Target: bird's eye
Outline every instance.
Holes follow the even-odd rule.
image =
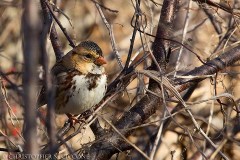
[[[87,58],[90,59],[92,58],[92,55],[90,54],[88,54],[84,56]]]

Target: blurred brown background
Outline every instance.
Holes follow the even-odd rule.
[[[239,25],[239,17],[208,5],[201,7],[195,2],[184,1],[180,4],[176,18],[175,30],[171,30],[175,36],[171,38],[183,43],[200,56],[202,60],[206,61],[238,45],[240,32]],[[93,2],[89,0],[58,0],[56,5],[62,12],[55,12],[62,24],[70,35],[73,40],[77,43],[84,40],[92,40],[99,44],[108,62],[106,69],[110,82],[114,79],[121,70],[115,58],[112,47],[108,31]],[[22,83],[22,71],[23,61],[21,27],[22,5],[21,0],[0,0],[0,69],[21,91]],[[23,145],[23,140],[21,136],[22,124],[22,101],[11,85],[1,78],[3,94],[6,90],[7,99],[0,102],[0,112],[1,120],[0,129],[1,133],[0,138],[0,147]],[[98,2],[117,12],[110,11],[106,9],[102,9],[107,21],[112,25],[117,47],[122,61],[125,63],[129,48],[133,29],[131,26],[131,21],[135,12],[134,5],[131,1],[107,0],[102,0]],[[186,133],[174,124],[169,126],[166,133],[162,136],[162,144],[158,149],[155,159],[181,159],[183,154],[187,153],[189,160],[197,151],[193,143],[199,143],[203,150],[206,144],[204,140],[198,139],[194,142],[187,138]],[[148,79],[139,75],[125,90],[113,100],[101,111],[101,115],[110,120],[115,121],[120,117],[123,112],[127,110],[136,103],[144,92],[138,92],[143,78],[147,86]],[[221,130],[226,123],[223,123],[223,116],[220,105],[215,101],[206,101],[206,102],[191,106],[193,114],[199,118],[203,128],[209,133],[210,137],[216,133],[216,130]],[[237,103],[240,97],[239,78],[239,66],[237,65],[221,70],[216,79],[216,84],[217,94],[226,93],[232,94]],[[156,1],[146,0],[141,2],[141,6],[143,21],[146,26],[146,32],[155,34],[160,14],[162,1]],[[138,129],[136,133],[128,138],[142,149],[143,149],[151,136],[153,130],[157,128],[163,110],[159,107],[159,111],[150,118],[146,123],[156,121],[158,122]],[[207,100],[214,96],[214,86],[211,78],[201,82],[197,89],[193,94],[189,102],[196,102],[202,100]],[[180,59],[179,73],[185,73],[202,64],[189,50],[183,48],[183,54]],[[88,128],[73,139],[68,142],[70,145],[77,149],[81,147],[83,143],[90,143],[95,137]],[[226,154],[233,159],[237,160],[240,155],[239,139],[240,135],[232,137],[238,143],[227,143],[226,148]],[[172,53],[170,58],[170,62],[167,68],[170,75],[173,75],[176,65],[176,61],[179,55],[180,45],[176,44],[172,48]],[[133,57],[136,55],[138,60],[143,54],[141,40],[138,33],[134,44]],[[221,34],[217,34],[208,16],[202,8],[207,9],[216,18],[221,29]],[[56,24],[57,31],[61,41],[64,53],[67,53],[71,48],[66,38]],[[39,139],[37,140],[42,146],[46,141],[46,130],[43,124],[39,120]],[[194,135],[193,126],[186,121],[185,116],[176,116],[177,121],[182,125],[188,128],[190,132]],[[48,37],[47,50],[50,60],[50,67],[56,62],[49,37]],[[218,2],[226,6],[235,7],[234,11],[239,12],[240,2],[236,1]],[[134,150],[132,155],[126,152],[120,154],[118,159],[127,159],[136,158]],[[231,35],[223,44],[219,49],[215,50],[221,39],[229,30]],[[57,126],[61,128],[67,117],[63,115],[59,115],[56,119]],[[231,118],[236,115],[233,111],[231,107],[224,107],[229,119],[228,123],[231,123]],[[187,32],[185,39],[182,41],[186,15],[189,10]],[[152,59],[148,59],[137,68],[140,69],[146,69],[149,65]],[[169,110],[177,104],[168,102]],[[67,151],[63,146],[61,153],[62,155],[66,155]],[[215,127],[207,129],[209,121]],[[227,98],[222,101],[231,106]],[[151,43],[154,39],[151,37],[147,37]],[[0,153],[0,157],[4,158],[5,153]],[[108,127],[104,122],[101,122],[103,126]],[[200,120],[205,119],[205,123]],[[9,106],[5,103],[9,102]]]

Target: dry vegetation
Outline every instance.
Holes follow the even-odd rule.
[[[16,158],[16,156],[25,153],[47,155],[52,154],[60,159],[76,157],[84,159],[167,159],[240,159],[240,110],[239,106],[240,90],[239,78],[240,40],[240,0],[219,1],[203,0],[196,1],[182,0],[138,0],[134,1],[104,0],[54,0],[50,2],[43,0],[39,3],[31,4],[38,7],[35,11],[40,17],[38,26],[41,30],[46,23],[41,20],[47,17],[42,8],[48,9],[45,2],[53,8],[54,13],[63,26],[73,42],[77,44],[81,41],[87,39],[95,41],[101,47],[108,62],[106,69],[108,74],[109,90],[105,100],[99,104],[101,109],[93,116],[84,117],[88,124],[75,124],[75,129],[63,124],[67,121],[66,115],[47,116],[51,111],[43,107],[39,109],[36,117],[23,114],[32,110],[36,110],[33,102],[37,97],[41,86],[45,81],[43,74],[44,66],[49,62],[49,68],[56,62],[55,54],[53,48],[58,48],[51,43],[50,32],[46,34],[47,38],[46,42],[47,62],[43,57],[44,53],[40,52],[40,58],[36,60],[37,83],[30,83],[32,94],[27,94],[27,82],[22,81],[24,72],[31,63],[24,60],[24,51],[22,44],[24,37],[33,30],[23,30],[32,20],[24,21],[22,5],[27,7],[28,1],[10,0],[0,0],[0,142],[0,159]],[[63,33],[58,24],[53,20],[60,40],[62,52],[66,53],[72,48],[69,41]],[[125,66],[129,54],[131,54],[130,64],[133,68]],[[29,129],[31,117],[37,126]],[[24,122],[27,129],[28,134],[24,134]],[[96,116],[101,124],[94,122]],[[31,74],[25,74],[31,81]],[[46,118],[50,125],[45,124]],[[165,6],[165,13],[161,8]],[[151,36],[157,34],[158,38]],[[24,95],[30,97],[24,99]],[[48,16],[52,15],[48,12]]]

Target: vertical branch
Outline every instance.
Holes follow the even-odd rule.
[[[56,137],[55,118],[55,107],[54,109],[55,102],[54,104],[55,89],[51,82],[51,76],[49,73],[49,59],[46,50],[46,43],[48,32],[49,34],[50,27],[52,23],[52,17],[47,6],[46,5],[46,0],[40,0],[43,13],[43,27],[41,37],[41,42],[42,64],[45,72],[44,77],[45,81],[44,85],[46,92],[45,97],[47,101],[47,115],[46,119],[47,119],[46,123],[49,139],[49,150],[51,155],[54,156],[55,151],[54,147],[53,147],[56,142]]]
[[[156,37],[161,37],[159,38],[155,38],[155,40],[153,44],[153,53],[157,61],[161,68],[163,73],[165,72],[166,66],[166,58],[168,51],[169,53],[170,45],[170,41],[166,40],[163,39],[171,37],[172,33],[173,23],[174,17],[176,10],[177,5],[179,0],[164,0],[162,8],[161,15],[159,20],[158,27],[156,35]],[[152,62],[152,66],[155,70],[156,69],[156,65],[153,63]]]
[[[165,73],[166,69],[167,58],[169,53],[171,42],[163,39],[168,38],[172,36],[172,31],[174,19],[177,10],[177,6],[179,2],[179,0],[164,0],[158,25],[157,34],[156,32],[156,37],[160,37],[159,38],[155,38],[152,48],[154,57],[151,65],[152,69],[156,70],[157,71],[159,70],[162,75]],[[152,79],[150,79],[149,84],[149,90],[150,90],[157,93],[162,93],[164,107],[166,107],[166,105],[164,102],[164,92],[162,84],[160,85]],[[156,150],[163,130],[163,122],[159,127],[158,133],[155,138],[154,144],[150,155],[150,159],[153,159],[155,155]],[[158,102],[156,101],[161,101],[160,99],[155,97],[156,103]],[[163,112],[164,116],[166,112],[166,110],[165,109]],[[159,69],[159,65],[160,66],[160,70]]]
[[[40,18],[38,10],[38,5],[36,1],[24,0],[23,3],[22,27],[23,37],[23,53],[24,58],[23,73],[24,71],[23,78],[23,85],[24,93],[23,97],[24,101],[24,118],[25,126],[24,130],[25,146],[25,152],[31,154],[38,154],[38,146],[36,142],[37,137],[36,126],[37,126],[36,119],[36,96],[37,90],[36,86],[37,76],[37,67],[40,50],[40,41],[39,43],[40,37]]]
[[[156,37],[160,37],[159,38],[155,38],[152,48],[153,49],[153,53],[161,69],[162,74],[164,74],[166,69],[166,61],[167,53],[169,52],[170,48],[170,41],[164,39],[172,36],[172,32],[174,16],[175,16],[177,8],[177,4],[179,3],[179,0],[164,0],[160,17],[157,30]],[[154,82],[151,78],[149,84],[149,89],[153,91],[157,91],[158,92],[159,87],[158,83]],[[153,68],[151,69],[157,70],[157,65],[154,63],[152,63],[151,67]]]

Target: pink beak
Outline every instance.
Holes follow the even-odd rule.
[[[96,59],[94,63],[97,65],[101,65],[100,66],[107,63],[105,59],[101,56],[100,57]]]

